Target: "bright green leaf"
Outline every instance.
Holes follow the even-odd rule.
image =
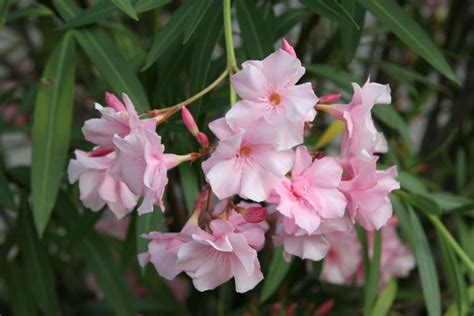
[[[262,291],[260,297],[260,303],[262,303],[272,296],[272,294],[276,291],[288,272],[291,266],[291,261],[289,262],[286,261],[283,255],[283,248],[279,247],[274,249],[272,260],[270,264],[269,270],[264,280]]]
[[[439,50],[433,42],[415,21],[393,0],[356,0],[375,16],[378,20],[389,28],[393,32],[406,44],[449,79],[458,84],[460,83],[453,71]]]
[[[62,40],[49,58],[42,76],[36,99],[36,104],[33,118],[32,141],[32,193],[33,215],[38,232],[41,236],[46,226],[55,203],[56,197],[64,170],[69,142],[71,126],[76,57],[75,43],[71,33],[66,33]]]
[[[387,315],[395,299],[397,292],[397,283],[395,279],[393,279],[387,283],[381,292],[374,306],[372,313],[373,316],[383,316]]]

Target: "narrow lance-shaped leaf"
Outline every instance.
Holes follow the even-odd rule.
[[[356,0],[375,16],[382,23],[386,26],[393,32],[406,44],[435,68],[452,81],[461,84],[440,51],[429,37],[413,19],[393,0]]]
[[[373,255],[370,261],[370,266],[369,270],[368,277],[365,281],[364,296],[364,315],[372,315],[373,304],[377,293],[378,282],[379,280],[380,268],[382,240],[381,238],[382,232],[381,230],[374,232],[373,247]]]
[[[355,55],[361,39],[364,23],[366,10],[358,4],[356,0],[342,0],[341,4],[348,10],[350,14],[353,18],[355,22],[359,27],[357,28],[352,25],[348,23],[341,23],[340,28],[341,45],[342,45],[344,59],[347,65],[351,62]]]
[[[268,272],[264,280],[263,288],[261,294],[260,299],[260,303],[264,303],[277,289],[285,277],[289,270],[291,266],[291,261],[289,262],[286,261],[283,255],[283,247],[278,247],[280,248],[275,248]]]
[[[186,30],[185,28],[184,35],[183,44],[185,44],[191,37],[196,29],[203,19],[206,13],[210,7],[213,1],[214,0],[202,0],[200,1],[196,1],[194,10],[190,20],[187,25]]]
[[[52,268],[47,252],[39,240],[31,215],[31,211],[28,206],[28,202],[23,197],[20,207],[19,229],[21,238],[19,238],[21,255],[22,253],[23,265],[27,282],[26,286],[30,287],[29,291],[32,295],[37,305],[45,315],[59,315],[60,312]]]
[[[354,19],[344,6],[339,1],[331,0],[300,0],[304,5],[319,14],[339,23],[343,23],[348,24],[357,29],[361,29],[359,25]]]
[[[5,281],[8,295],[8,298],[12,308],[13,315],[20,316],[28,316],[33,315],[37,312],[33,302],[30,298],[31,296],[29,288],[27,288],[28,282],[25,275],[23,271],[17,262],[13,261],[5,262],[5,267],[2,267],[2,272],[4,272]]]
[[[112,0],[113,3],[121,10],[133,19],[138,21],[138,17],[136,12],[130,0]]]
[[[72,34],[66,34],[50,57],[43,73],[37,96],[33,120],[32,139],[32,175],[31,179],[33,212],[35,223],[39,234],[42,235],[52,211],[63,174],[69,142],[71,125],[76,57],[75,46]]]
[[[372,314],[374,316],[383,316],[387,315],[396,297],[397,291],[397,283],[395,279],[393,279],[387,283],[381,292],[375,304]]]

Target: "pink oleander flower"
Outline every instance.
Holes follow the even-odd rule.
[[[354,231],[339,231],[326,234],[326,237],[329,243],[329,250],[324,260],[320,276],[321,280],[331,283],[338,284],[351,284],[355,281],[355,277],[362,264],[362,250],[357,235]]]
[[[260,265],[257,256],[257,252],[252,246],[252,244],[259,244],[260,240],[264,239],[264,229],[260,230],[259,234],[251,234],[247,235],[237,230],[235,225],[229,220],[216,219],[210,222],[210,232],[206,232],[196,225],[187,227],[187,232],[193,240],[181,246],[178,252],[178,259],[177,268],[182,270],[192,278],[195,288],[200,291],[204,291],[213,289],[234,277],[235,283],[236,291],[242,293],[251,290],[263,279],[263,275],[260,269]]]
[[[126,238],[130,222],[130,217],[123,218],[119,219],[110,212],[104,212],[101,217],[96,223],[94,227],[97,232],[109,235],[114,237],[120,240],[124,241]]]
[[[280,49],[266,58],[262,61],[248,61],[242,64],[243,68],[231,78],[232,85],[242,100],[236,103],[226,114],[226,119],[231,127],[235,129],[254,121],[263,118],[275,127],[273,135],[278,149],[283,150],[293,147],[303,142],[304,122],[313,120],[316,114],[313,108],[318,100],[310,83],[296,85],[297,81],[303,76],[305,70],[297,58]]]
[[[100,146],[109,147],[114,147],[113,141],[114,135],[118,135],[120,137],[124,137],[130,133],[133,129],[140,127],[147,129],[151,131],[155,131],[156,123],[154,119],[146,119],[140,120],[135,109],[135,107],[129,97],[125,94],[123,94],[123,98],[125,105],[114,95],[110,93],[106,93],[106,103],[108,107],[103,107],[96,102],[95,107],[101,114],[101,118],[94,118],[86,121],[82,129],[85,139]]]
[[[343,217],[347,203],[345,198],[338,188],[340,184],[343,170],[335,158],[327,157],[313,160],[306,147],[301,146],[296,149],[295,159],[291,175],[291,180],[285,177],[281,179],[279,183],[274,186],[274,190],[280,199],[277,209],[283,216],[293,220],[295,224],[309,235],[313,233],[319,226],[323,220],[337,219]]]
[[[161,143],[161,137],[154,132],[144,128],[138,128],[123,138],[116,135],[114,137],[114,144],[117,149],[117,158],[110,172],[117,178],[127,184],[131,191],[138,195],[142,195],[144,198],[142,203],[138,209],[139,214],[147,213],[153,211],[153,205],[158,204],[163,212],[165,208],[162,199],[165,187],[168,184],[167,171],[190,157],[186,156],[179,156],[172,154],[164,154],[164,147]]]
[[[348,210],[352,220],[354,223],[356,218],[363,227],[368,230],[380,229],[384,225],[385,225],[392,215],[392,205],[389,199],[389,193],[394,190],[400,188],[400,184],[396,180],[397,172],[396,165],[386,170],[376,170],[376,163],[378,156],[366,157],[362,156],[360,157],[354,157],[343,163],[344,170],[347,175],[343,179],[339,187],[346,197],[348,202]]]
[[[276,151],[274,147],[274,127],[262,119],[257,120],[248,126],[235,131],[230,128],[225,119],[221,118],[210,123],[209,127],[219,139],[219,144],[209,159],[203,162],[202,166],[207,180],[216,196],[221,199],[237,194],[244,198],[259,202],[265,200],[269,195],[273,187],[291,168],[293,161],[293,154],[292,150]]]
[[[339,219],[329,220],[323,220],[316,231],[309,235],[306,231],[295,224],[294,220],[287,217],[281,217],[277,223],[275,235],[273,237],[273,242],[275,246],[283,245],[283,253],[284,257],[288,262],[293,255],[304,259],[309,259],[314,261],[318,261],[324,258],[327,253],[329,245],[324,234],[336,231],[348,231],[352,226],[349,219],[345,217]]]
[[[361,87],[357,84],[353,82],[354,95],[350,104],[335,104],[332,108],[331,114],[341,120],[345,121],[345,129],[341,144],[341,157],[348,158],[354,156],[358,156],[362,153],[368,155],[385,152],[388,150],[386,141],[382,133],[377,132],[372,118],[371,111],[375,104],[387,104],[391,103],[390,89],[388,85],[382,85],[368,81]]]
[[[94,211],[98,211],[107,204],[107,205],[117,218],[121,218],[132,211],[137,203],[138,196],[133,194],[126,184],[113,178],[108,172],[116,159],[116,152],[109,149],[99,148],[90,153],[79,150],[75,150],[76,159],[72,159],[69,164],[68,169],[69,182],[73,183],[79,180],[80,198],[84,205]]]

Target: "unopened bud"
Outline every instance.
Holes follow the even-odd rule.
[[[319,308],[316,310],[315,315],[321,316],[326,314],[330,311],[331,311],[334,305],[334,300],[332,299],[328,300],[327,300],[321,304]]]
[[[113,94],[108,92],[105,92],[105,101],[107,106],[112,108],[116,111],[114,112],[127,112],[125,107],[123,103]]]
[[[251,207],[246,209],[246,211],[243,215],[244,219],[248,222],[253,223],[258,223],[266,219],[267,213],[267,209],[264,207],[258,206],[260,207]]]
[[[197,136],[196,135],[196,139],[203,148],[205,148],[209,146],[209,140],[207,136],[207,135],[202,132],[199,132]]]
[[[335,93],[333,94],[329,94],[325,95],[320,98],[319,102],[325,104],[329,104],[334,103],[339,101],[341,97],[341,94],[339,93]]]
[[[285,38],[282,38],[281,40],[283,49],[289,54],[294,57],[297,57],[296,53],[294,49],[288,42]]]
[[[182,116],[183,121],[187,129],[191,132],[193,136],[197,137],[198,133],[199,135],[199,130],[195,121],[190,111],[185,107],[184,106],[181,110]]]
[[[89,154],[90,157],[100,157],[105,156],[114,151],[114,149],[113,148],[103,147],[98,147],[91,152]]]

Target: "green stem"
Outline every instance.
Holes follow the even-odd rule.
[[[363,281],[365,281],[364,296],[364,316],[368,316],[372,315],[373,306],[377,293],[378,284],[380,270],[381,250],[381,236],[382,232],[379,230],[374,232],[373,241],[373,254],[372,259],[370,262],[370,268],[368,278]]]
[[[233,75],[237,68],[233,41],[232,30],[231,4],[231,0],[223,0],[224,29],[225,37],[226,48],[227,60],[227,66],[229,78]],[[231,107],[236,101],[236,94],[234,90],[230,84],[230,99]]]
[[[444,237],[447,242],[451,245],[452,249],[456,252],[459,257],[465,264],[469,268],[471,272],[474,272],[474,263],[460,246],[444,225],[436,215],[430,214],[425,214],[431,221],[440,234]]]

